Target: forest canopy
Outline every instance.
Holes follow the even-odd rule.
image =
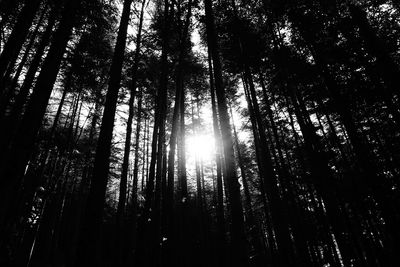
[[[184,266],[207,267],[239,266],[243,267],[330,266],[400,266],[400,145],[400,0],[303,0],[293,1],[271,0],[0,0],[0,266]]]

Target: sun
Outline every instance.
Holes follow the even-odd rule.
[[[214,139],[212,135],[202,134],[194,134],[196,135],[191,135],[187,137],[186,142],[186,146],[187,152],[189,157],[196,158],[205,162],[213,159],[215,152],[215,144]]]

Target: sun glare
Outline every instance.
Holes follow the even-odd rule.
[[[214,153],[214,149],[215,145],[213,136],[211,135],[204,135],[198,134],[200,135],[192,135],[187,137],[186,146],[187,152],[189,157],[197,158],[200,160],[207,161],[212,160]]]

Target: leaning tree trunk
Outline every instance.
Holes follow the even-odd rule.
[[[261,234],[262,234],[259,224],[254,214],[252,202],[249,185],[248,178],[246,171],[246,166],[244,165],[242,153],[240,146],[238,135],[236,129],[231,106],[230,107],[230,112],[232,120],[232,125],[234,134],[235,142],[236,153],[240,170],[244,191],[246,216],[248,224],[250,235],[252,240],[252,244],[256,253],[257,257],[253,261],[255,265],[265,264],[265,247],[263,246]]]
[[[110,70],[110,76],[101,126],[96,153],[90,189],[86,207],[85,216],[82,223],[81,235],[77,260],[76,264],[80,266],[91,265],[99,265],[99,239],[108,178],[111,150],[111,146],[116,108],[117,103],[124,57],[131,5],[133,0],[125,0],[124,2],[120,24],[112,62]]]
[[[0,167],[1,177],[9,177],[2,180],[1,185],[2,195],[1,208],[0,208],[2,216],[0,224],[4,224],[6,216],[11,224],[14,219],[12,214],[4,212],[6,209],[12,213],[16,212],[15,206],[18,195],[20,184],[27,164],[34,145],[35,140],[43,119],[50,96],[58,73],[62,58],[71,34],[75,19],[76,12],[72,12],[80,6],[80,0],[73,0],[68,2],[64,8],[61,21],[57,31],[54,36],[53,42],[46,57],[34,88],[32,96],[28,105],[20,128],[16,134],[15,141],[11,147],[7,149],[8,159],[2,162]]]
[[[278,247],[278,259],[281,264],[289,264],[293,259],[291,239],[289,229],[289,225],[287,215],[287,207],[279,193],[278,182],[279,182],[273,169],[271,154],[268,147],[266,133],[257,98],[253,81],[252,75],[248,66],[245,66],[245,70],[244,74],[247,79],[249,86],[249,97],[252,102],[253,110],[260,140],[261,159],[260,166],[264,175],[263,179],[264,179],[265,192],[267,193],[270,204],[271,214],[272,220],[276,235],[276,239]]]

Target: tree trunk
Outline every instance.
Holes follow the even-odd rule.
[[[267,193],[269,199],[272,219],[273,225],[275,229],[278,246],[278,259],[281,264],[290,264],[293,260],[293,255],[291,249],[291,241],[289,229],[289,225],[287,219],[287,209],[280,195],[278,185],[278,180],[274,172],[272,164],[271,153],[268,147],[264,124],[262,119],[254,85],[249,67],[245,67],[246,69],[244,74],[249,84],[249,88],[250,98],[252,102],[254,114],[260,140],[260,150],[262,159],[260,163],[260,167],[262,170],[262,179],[264,179],[265,192]]]
[[[147,171],[146,164],[148,160],[147,146],[148,132],[148,128],[149,128],[147,116],[145,116],[144,127],[144,131],[143,136],[144,134],[143,141],[143,146],[142,169],[142,177],[140,186],[141,192],[144,192],[144,185],[147,178],[146,169]]]
[[[132,212],[134,219],[133,225],[130,227],[132,227],[134,231],[133,235],[136,236],[136,223],[137,213],[136,215],[137,209],[137,194],[139,166],[139,157],[140,135],[141,130],[142,112],[142,107],[143,93],[141,88],[139,91],[138,101],[137,122],[137,126],[135,138],[135,144],[134,161],[133,172],[132,195]],[[134,237],[134,242],[136,241]]]
[[[156,99],[156,106],[151,149],[152,147],[148,180],[146,187],[145,200],[144,209],[139,221],[138,229],[137,264],[142,265],[144,264],[146,260],[149,262],[150,266],[156,263],[159,255],[150,256],[148,248],[148,245],[151,245],[153,251],[159,245],[154,243],[158,236],[152,232],[150,233],[152,237],[146,240],[146,233],[148,235],[149,225],[157,227],[150,219],[151,215],[156,215],[158,211],[154,209],[151,213],[152,204],[159,199],[153,198],[155,186],[155,178],[161,178],[161,173],[156,174],[156,166],[162,166],[163,149],[164,141],[165,129],[164,129],[167,105],[168,72],[168,66],[167,62],[169,37],[169,0],[164,0],[164,21],[162,35],[161,72],[159,86]],[[157,172],[161,171],[159,167]]]
[[[222,143],[220,130],[218,122],[218,117],[215,96],[214,75],[211,56],[211,52],[208,48],[208,59],[209,73],[210,89],[212,109],[213,130],[214,136],[215,148],[216,146],[215,156],[217,172],[216,182],[217,198],[217,206],[216,210],[217,220],[218,250],[221,251],[218,255],[218,264],[222,266],[225,264],[226,249],[225,232],[224,204],[223,191],[222,164],[222,150],[221,143]]]
[[[242,153],[240,147],[238,136],[233,118],[232,109],[230,105],[230,113],[232,120],[232,124],[234,135],[235,141],[236,153],[241,174],[242,181],[244,190],[245,201],[246,205],[245,204],[246,216],[247,220],[250,234],[252,240],[252,244],[255,251],[256,257],[252,259],[252,263],[256,266],[261,264],[265,264],[265,248],[261,241],[261,231],[259,227],[259,223],[256,219],[254,214],[249,185],[248,182],[248,177],[246,173],[246,168],[243,161]]]
[[[134,62],[132,69],[132,79],[130,87],[130,91],[129,108],[126,132],[126,135],[124,148],[124,152],[120,182],[120,188],[116,219],[117,221],[117,247],[118,247],[117,251],[124,251],[123,246],[122,240],[124,235],[124,219],[127,187],[127,180],[130,154],[131,150],[131,145],[132,125],[134,114],[134,101],[135,97],[138,78],[138,72],[140,57],[141,43],[142,29],[143,23],[144,11],[146,0],[143,0],[140,14],[138,30],[136,38],[136,46]],[[121,265],[124,261],[124,256],[120,255],[119,259]]]
[[[212,59],[214,68],[214,72],[216,95],[218,105],[220,125],[221,129],[225,166],[229,192],[228,194],[232,220],[231,228],[232,240],[232,247],[233,263],[243,266],[248,266],[246,246],[246,242],[243,219],[243,212],[240,191],[234,157],[233,142],[231,127],[229,120],[229,115],[227,109],[226,97],[225,90],[223,86],[222,75],[222,69],[220,60],[219,49],[215,28],[212,1],[208,0],[204,0],[205,7],[206,21],[207,43],[212,55]]]
[[[111,146],[116,108],[121,78],[121,74],[124,58],[124,54],[126,45],[127,31],[128,26],[132,0],[125,0],[124,2],[120,24],[112,62],[110,70],[110,76],[101,126],[96,153],[90,189],[86,208],[85,217],[82,223],[82,228],[77,260],[76,264],[79,266],[92,265],[98,265],[100,261],[99,244],[101,229],[104,204],[108,178],[110,160]]]

